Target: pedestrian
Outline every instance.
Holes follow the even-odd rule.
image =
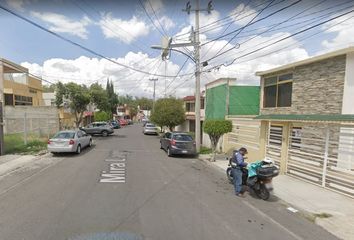
[[[242,190],[242,175],[243,173],[242,168],[244,168],[248,165],[247,164],[244,160],[245,160],[245,155],[248,153],[246,148],[242,147],[235,153],[234,154],[232,158],[232,165],[231,163],[232,168],[233,182],[236,196],[243,197],[244,197]]]

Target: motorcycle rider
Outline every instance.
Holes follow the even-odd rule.
[[[247,165],[248,164],[244,161],[245,159],[245,155],[248,153],[246,148],[242,147],[233,155],[233,156],[231,160],[232,171],[234,188],[235,188],[235,192],[236,196],[242,197],[244,196],[242,190],[242,168],[246,167]]]

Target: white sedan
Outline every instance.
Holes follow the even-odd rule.
[[[91,147],[92,145],[92,137],[84,132],[80,130],[72,130],[70,131],[61,131],[56,134],[52,138],[48,140],[48,146],[47,144],[48,151],[54,154],[56,153],[67,152],[75,152],[80,155],[82,149],[86,147]]]

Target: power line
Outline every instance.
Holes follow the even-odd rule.
[[[270,17],[276,14],[277,13],[282,11],[302,1],[303,0],[297,0],[297,1],[278,10],[273,12],[268,15],[253,22],[248,25],[249,26],[261,21]],[[218,37],[208,41],[200,45],[202,46],[210,43],[214,41],[216,41],[223,38],[224,37],[228,36],[240,30],[242,27],[222,35]]]
[[[244,26],[229,40],[228,41],[222,48],[218,50],[218,51],[215,55],[215,57],[211,58],[212,59],[216,57],[217,56],[219,56],[218,54],[234,39],[241,33],[243,29],[244,29],[252,23],[260,14],[272,4],[275,0],[272,0],[272,1],[267,4],[269,5],[267,5],[256,14],[256,16],[255,16]],[[210,59],[208,60],[207,61],[211,60]]]
[[[164,28],[159,20],[159,19],[150,1],[151,0],[147,0],[148,3],[151,8],[156,19],[161,28],[164,33],[165,36],[169,36],[168,35]]]
[[[247,56],[262,50],[268,47],[295,36],[319,26],[334,20],[354,12],[354,10],[352,10],[345,13],[341,14],[337,16],[321,22],[319,23],[302,30],[287,36],[276,41],[272,43],[262,47],[256,49],[252,51],[242,55],[234,59],[228,64],[226,65],[228,66],[232,64],[238,59],[243,58]],[[221,64],[221,65],[216,66],[204,71],[209,71],[212,69],[217,68],[225,64]]]
[[[106,24],[101,24],[101,26],[113,33],[117,38],[120,38],[122,36],[119,33],[109,26],[108,25],[109,22],[104,18],[101,18],[101,22],[102,21]],[[94,19],[98,19],[91,14],[82,7],[74,0],[70,0],[74,5],[84,13]],[[134,39],[134,36],[133,36],[118,25],[113,22],[109,23],[111,24],[118,28],[126,34],[130,36],[135,40],[137,40],[141,45],[141,43],[138,39]],[[100,17],[100,15],[98,11],[84,0],[80,1],[83,3],[89,8]],[[144,49],[138,45],[137,45],[133,42],[129,43],[142,51],[151,50],[143,44],[142,45],[146,48]]]
[[[166,77],[170,77],[172,78],[176,76],[168,76],[164,75],[154,74],[128,66],[124,64],[120,63],[92,50],[82,45],[62,36],[61,35],[50,30],[34,22],[29,19],[22,16],[3,6],[0,3],[0,8],[9,13],[21,19],[42,30],[55,36],[60,39],[80,48],[92,54],[105,59],[108,61],[118,65],[132,70],[138,72],[146,74],[153,76]]]
[[[256,35],[255,35],[251,38],[238,44],[238,46],[242,45],[247,42],[248,42],[257,37],[263,34],[268,32],[272,29],[284,23],[289,21],[294,18],[311,9],[328,0],[324,0],[324,1],[317,3],[305,9],[298,13],[283,21],[276,24],[264,31]],[[227,50],[222,53],[218,54],[217,54],[213,57],[207,60],[208,61],[209,61],[218,57],[236,48],[235,46]]]
[[[139,0],[139,2],[143,9],[145,13],[155,28],[162,36],[168,36],[166,35],[158,28],[148,12],[145,7],[141,0]]]

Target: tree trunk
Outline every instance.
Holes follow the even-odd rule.
[[[214,163],[216,156],[216,149],[220,136],[217,136],[209,135],[210,141],[211,139],[212,149],[213,155],[211,161],[213,161]]]

